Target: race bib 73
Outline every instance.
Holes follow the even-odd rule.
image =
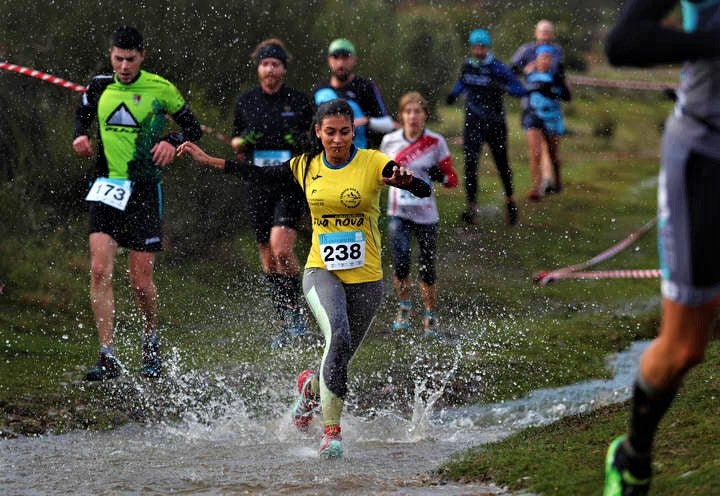
[[[103,177],[97,177],[85,199],[88,201],[99,201],[120,210],[125,209],[132,191],[132,184],[130,180],[114,179]]]

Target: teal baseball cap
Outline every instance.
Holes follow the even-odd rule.
[[[348,40],[344,38],[339,38],[332,41],[329,46],[328,51],[328,56],[343,55],[350,55],[354,56],[356,53],[353,43]]]
[[[492,44],[491,36],[489,32],[483,29],[476,29],[471,32],[468,40],[470,45],[482,45],[489,48]]]

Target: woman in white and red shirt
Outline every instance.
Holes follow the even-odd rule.
[[[435,267],[439,217],[434,191],[430,197],[420,198],[405,190],[390,187],[387,213],[391,247],[394,260],[394,285],[400,306],[392,329],[396,331],[409,329],[410,303],[410,250],[411,234],[415,235],[419,248],[419,271],[421,294],[424,306],[423,325],[425,337],[438,337],[436,272]],[[380,149],[397,163],[411,171],[415,177],[422,179],[429,184],[433,181],[440,182],[447,187],[456,187],[458,182],[447,143],[443,137],[425,127],[429,115],[427,101],[419,92],[408,92],[400,98],[398,113],[402,128],[384,136]]]

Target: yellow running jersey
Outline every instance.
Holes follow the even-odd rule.
[[[392,159],[376,150],[354,148],[349,162],[335,167],[326,162],[322,153],[314,157],[305,172],[305,156],[294,157],[289,164],[296,179],[304,190],[312,217],[312,244],[305,268],[323,268],[333,271],[343,283],[361,283],[381,280],[383,276],[381,261],[381,239],[378,223],[380,211],[379,203],[381,191],[385,185],[382,178],[382,170]]]

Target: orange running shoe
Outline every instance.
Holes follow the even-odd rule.
[[[313,392],[311,388],[311,382],[315,377],[315,373],[309,369],[300,373],[297,380],[297,385],[298,395],[294,406],[291,412],[293,426],[300,432],[307,432],[312,419],[318,408],[319,404],[319,395]]]

